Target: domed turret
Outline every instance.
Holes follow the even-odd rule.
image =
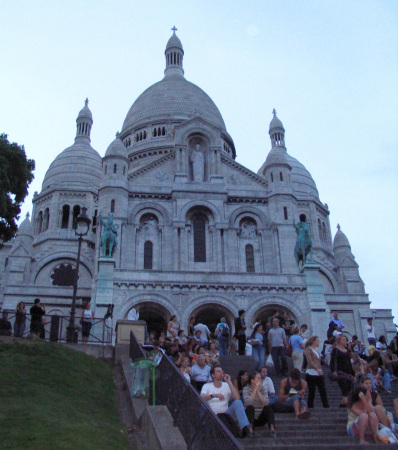
[[[42,189],[48,189],[52,187],[79,188],[96,187],[102,174],[102,160],[98,152],[93,149],[90,144],[90,134],[92,123],[93,123],[91,113],[88,107],[88,99],[86,99],[84,108],[80,111],[76,121],[77,125],[77,130],[75,142],[72,146],[66,149],[57,156],[48,169],[43,181]]]
[[[338,266],[342,264],[347,257],[354,262],[355,258],[351,251],[351,247],[348,239],[345,234],[341,230],[339,223],[337,227],[338,230],[334,238],[333,245],[333,250],[335,258],[335,261]]]
[[[127,152],[125,147],[120,139],[120,134],[121,133],[117,132],[114,141],[109,145],[105,154],[105,157],[116,156],[121,157],[127,159]]]
[[[33,226],[30,220],[30,218],[29,211],[26,215],[26,217],[21,224],[18,229],[16,236],[15,242],[18,243],[22,241],[29,245],[33,244],[34,235],[34,231]]]
[[[270,123],[269,132],[272,147],[268,155],[266,160],[258,172],[259,175],[267,178],[268,182],[272,184],[274,176],[272,172],[267,169],[277,166],[285,166],[290,168],[290,184],[294,193],[298,198],[319,197],[318,191],[315,183],[307,169],[297,160],[288,154],[285,145],[285,130],[281,120],[277,117],[275,109],[273,111],[273,117]],[[266,174],[268,172],[268,178]]]

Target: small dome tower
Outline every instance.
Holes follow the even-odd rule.
[[[164,72],[166,76],[176,75],[180,76],[184,76],[183,63],[183,59],[184,53],[181,41],[180,40],[175,33],[178,29],[174,26],[172,29],[173,33],[168,42],[165,50],[166,68]]]
[[[77,128],[75,142],[79,140],[88,140],[88,142],[91,142],[90,135],[91,129],[93,122],[92,118],[92,114],[88,106],[88,98],[85,99],[85,105],[81,111],[80,111],[76,120]]]

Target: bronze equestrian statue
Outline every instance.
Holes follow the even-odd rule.
[[[300,270],[300,260],[302,268],[307,262],[307,255],[310,254],[310,262],[313,263],[312,240],[310,234],[308,223],[306,221],[306,217],[303,213],[300,216],[300,221],[297,226],[293,218],[293,224],[295,228],[297,235],[296,246],[295,244],[294,254],[298,269]]]
[[[100,243],[101,248],[102,246],[102,256],[105,257],[111,258],[114,252],[117,245],[117,231],[120,225],[113,225],[113,214],[108,214],[108,218],[106,222],[102,219],[101,213],[100,211],[99,218],[100,224],[103,224],[104,230],[101,236]]]

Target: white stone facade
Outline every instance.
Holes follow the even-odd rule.
[[[331,310],[338,310],[350,333],[366,340],[366,318],[375,317],[376,331],[390,338],[395,331],[390,310],[372,310],[347,238],[339,228],[332,243],[328,206],[320,201],[315,183],[306,168],[286,152],[284,127],[275,112],[270,127],[271,149],[262,167],[255,173],[238,163],[233,141],[215,104],[202,90],[185,79],[182,66],[184,51],[175,33],[167,43],[165,77],[142,94],[128,112],[121,132],[109,146],[103,159],[89,144],[93,119],[87,103],[78,116],[76,142],[57,156],[46,174],[41,192],[34,195],[32,221],[27,217],[21,226],[15,240],[0,251],[0,262],[5,267],[1,275],[0,300],[4,309],[14,309],[17,302],[23,300],[30,305],[37,296],[47,305],[47,312],[69,313],[73,286],[63,286],[56,273],[73,273],[77,250],[74,220],[84,206],[94,223],[83,243],[78,288],[78,306],[90,298],[97,316],[103,316],[109,303],[115,304],[114,320],[125,318],[131,307],[140,303],[143,318],[153,325],[176,314],[185,330],[190,316],[203,317],[213,324],[224,315],[231,324],[239,309],[245,309],[248,323],[267,316],[274,310],[288,311],[298,324],[307,323],[312,333],[325,336]],[[298,223],[300,214],[305,214],[312,236],[314,262],[298,270],[293,253],[296,237],[293,219]],[[118,245],[111,259],[101,258],[100,239],[102,230],[98,218],[100,211],[104,220],[111,212],[118,227]]]

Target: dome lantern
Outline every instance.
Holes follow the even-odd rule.
[[[285,148],[285,140],[284,136],[285,130],[281,121],[277,117],[277,113],[275,109],[275,107],[272,112],[274,117],[270,123],[269,129],[270,139],[271,137],[272,148],[276,148],[280,147]]]
[[[184,76],[183,63],[183,57],[184,53],[182,45],[180,40],[175,33],[178,29],[174,26],[172,29],[173,33],[168,42],[165,50],[166,68],[164,72],[166,76],[175,75]]]
[[[88,98],[85,99],[85,105],[81,111],[80,111],[76,120],[77,128],[75,141],[80,140],[88,140],[88,142],[91,142],[90,135],[91,129],[93,122],[92,118],[92,114],[88,106]]]

